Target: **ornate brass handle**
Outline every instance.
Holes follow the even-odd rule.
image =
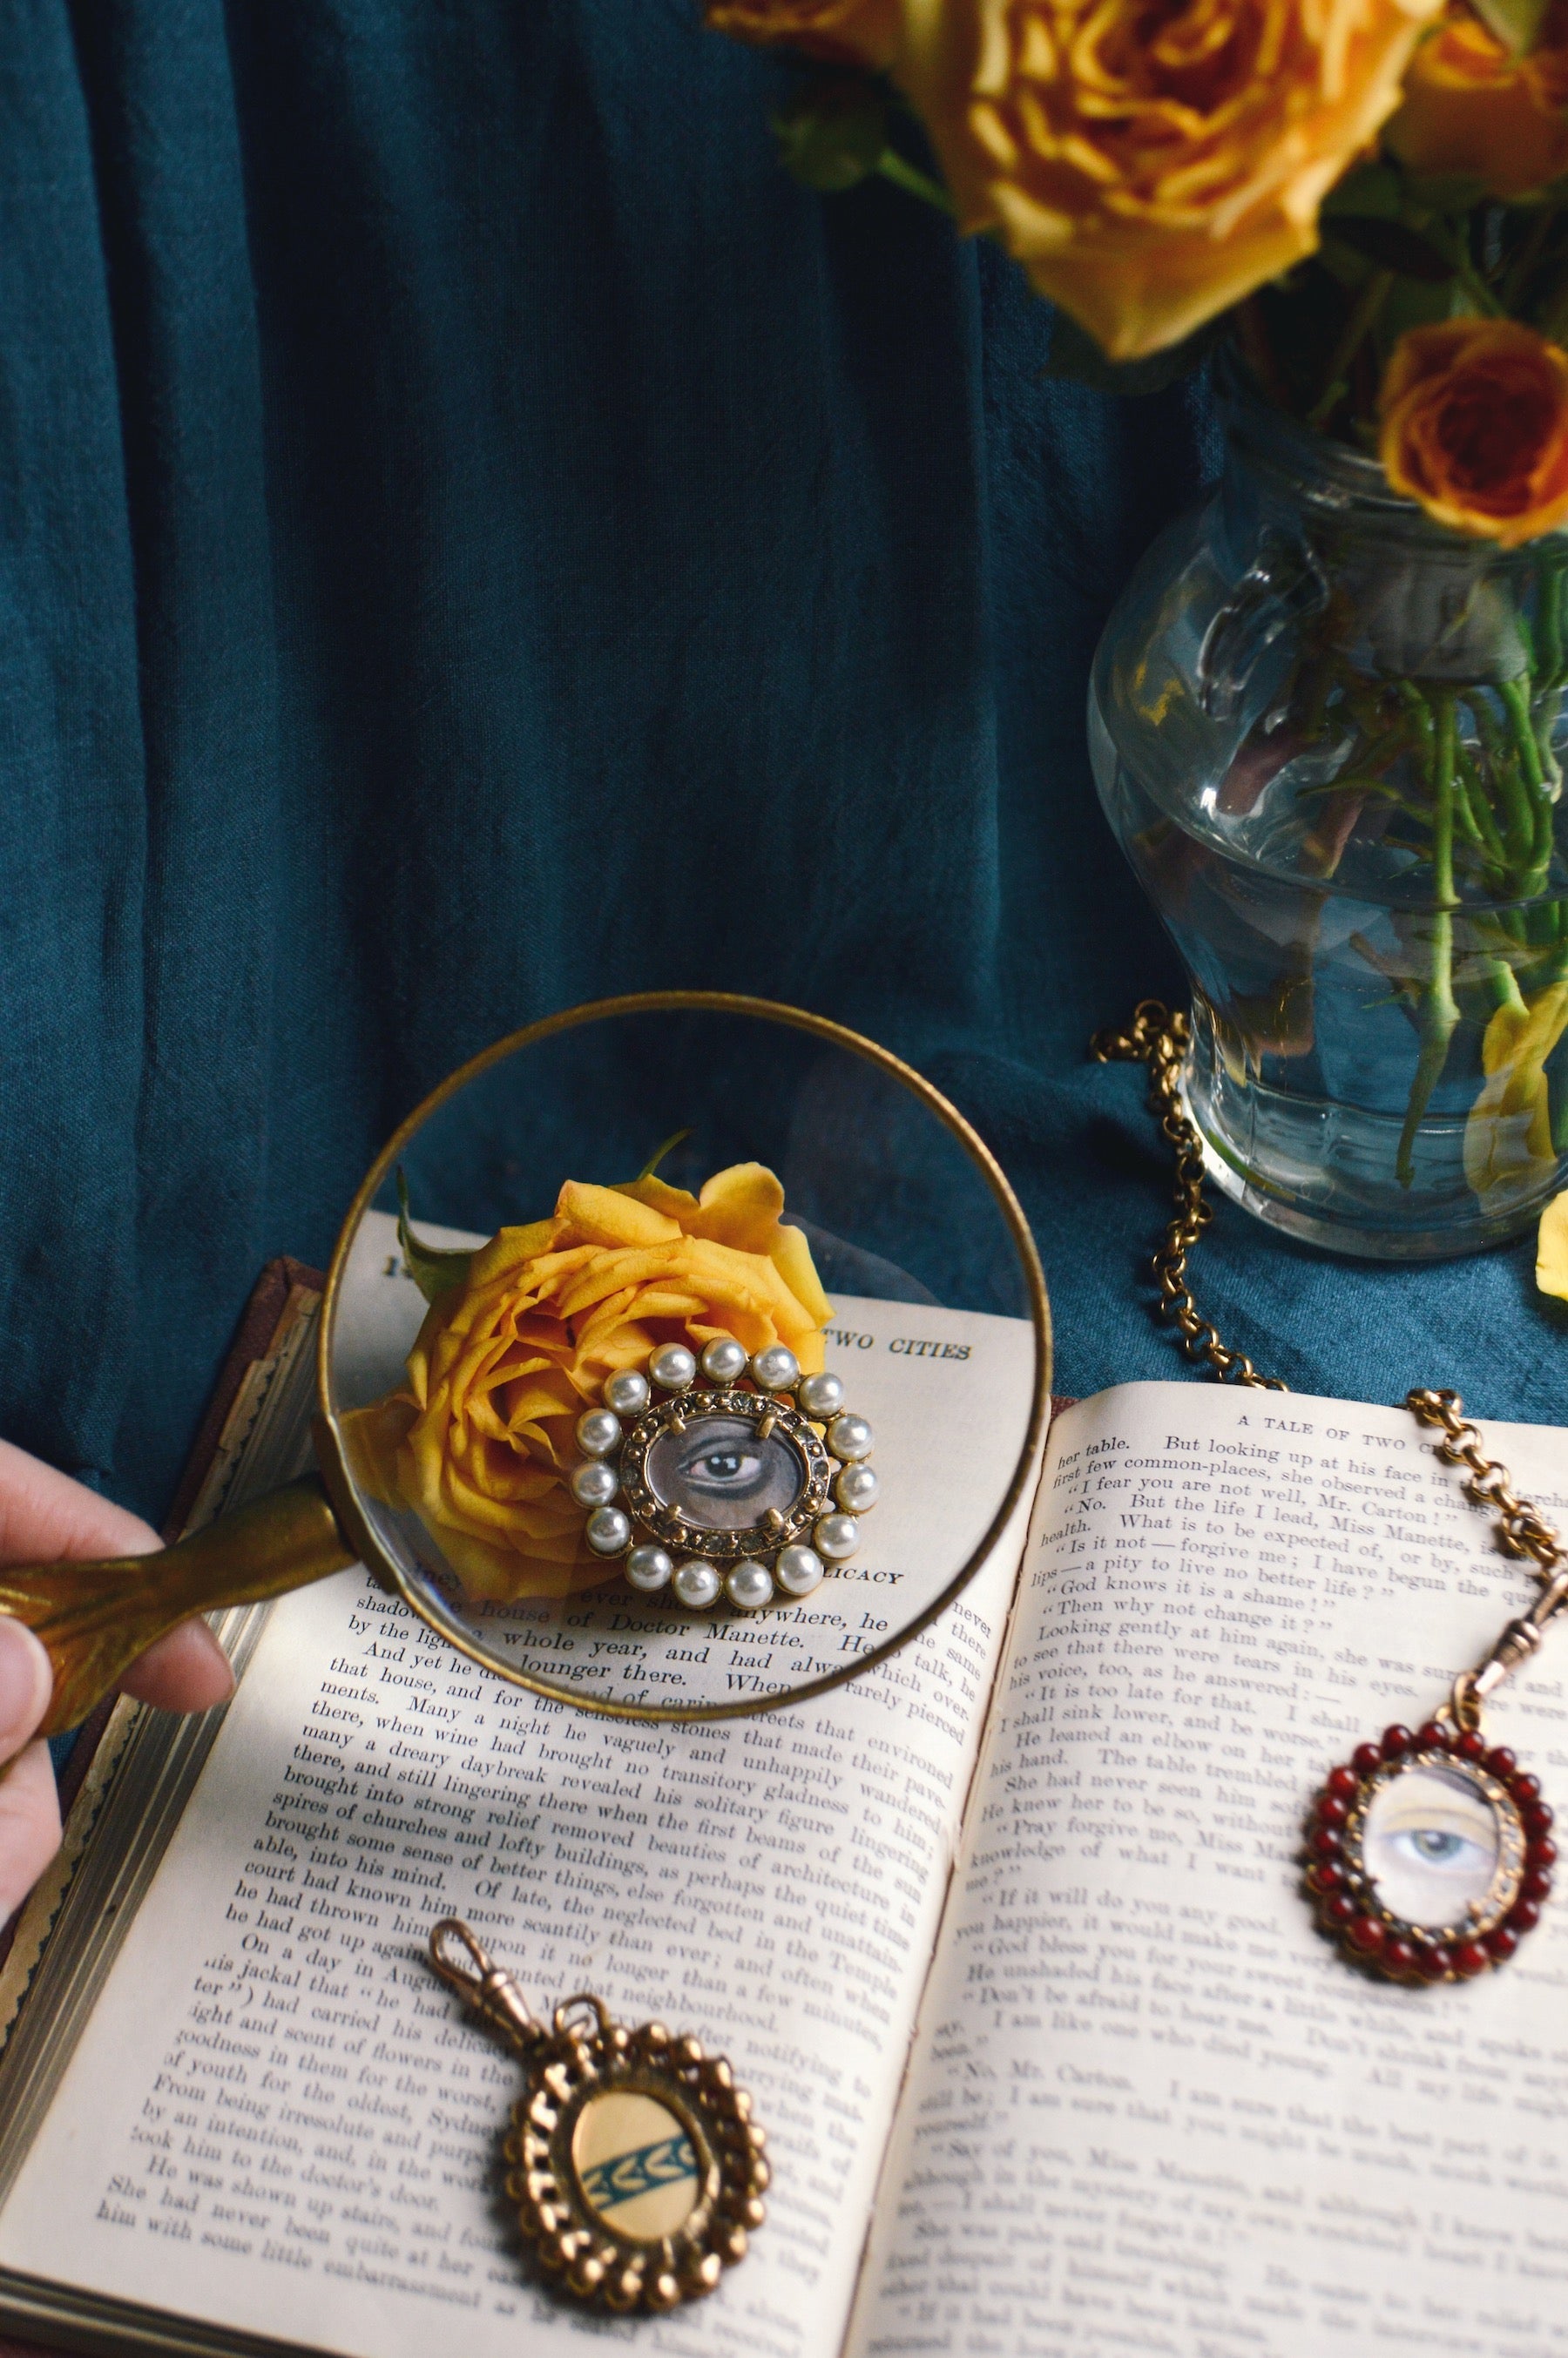
[[[354,1562],[319,1478],[311,1475],[224,1517],[207,1529],[160,1552],[113,1560],[78,1561],[0,1570],[0,1611],[24,1621],[44,1643],[54,1669],[54,1693],[42,1733],[57,1735],[78,1725],[147,1647],[193,1613],[269,1600],[342,1570]]]

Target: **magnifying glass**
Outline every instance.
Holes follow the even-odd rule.
[[[501,1680],[592,1712],[660,1721],[743,1715],[806,1699],[886,1660],[957,1597],[1023,1504],[1049,1411],[1050,1328],[1044,1277],[1026,1222],[1000,1167],[971,1127],[924,1077],[871,1042],[819,1016],[735,994],[664,991],[579,1006],[509,1036],[455,1072],[404,1122],[364,1177],[333,1255],[320,1320],[316,1472],[157,1555],[0,1572],[0,1607],[36,1630],[55,1667],[49,1733],[75,1726],[149,1644],[191,1613],[269,1600],[361,1562],[435,1632]]]

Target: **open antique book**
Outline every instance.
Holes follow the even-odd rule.
[[[1266,2358],[1399,2350],[1545,2358],[1568,2334],[1568,1911],[1546,1918],[1508,1968],[1463,1985],[1409,1989],[1361,1976],[1316,1932],[1300,1890],[1303,1814],[1327,1768],[1390,1721],[1424,1718],[1529,1591],[1405,1411],[1171,1382],[1119,1387],[1056,1416],[1030,1516],[944,1618],[892,1660],[822,1701],[687,1729],[598,1719],[507,1688],[454,1656],[360,1571],[231,1622],[245,1667],[235,1702],[195,1726],[134,1710],[70,1881],[49,1895],[10,1971],[31,1981],[0,2066],[0,2323],[18,2337],[94,2350],[243,2351],[276,2344],[386,2358],[460,2345],[468,2358],[566,2358],[610,2337],[671,2358],[898,2358],[935,2353]],[[657,2016],[729,2054],[771,2135],[769,2221],[711,2299],[663,2319],[617,2322],[567,2304],[530,2272],[500,2194],[499,2145],[518,2071],[435,1981],[422,1957],[432,1921],[460,1912],[540,2005],[591,1985],[624,2021]],[[858,1300],[840,1303],[830,1350],[884,1428],[906,1414],[982,1435],[1029,1343],[1008,1321]],[[1567,1659],[1550,1655],[1496,1707],[1496,1732],[1552,1785],[1568,1763]],[[282,1476],[303,1456],[309,1388],[297,1350],[231,1447],[224,1485]],[[1492,1427],[1487,1434],[1538,1501],[1568,1508],[1568,1438],[1543,1428]],[[878,1628],[878,1584],[900,1571],[875,1549],[825,1598],[844,1642]],[[766,1621],[706,1641],[765,1654]],[[954,1455],[951,1484],[975,1479],[973,1450]]]

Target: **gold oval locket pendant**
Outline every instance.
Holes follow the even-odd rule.
[[[578,1995],[557,2007],[548,2024],[531,2014],[514,1980],[492,1963],[469,1927],[455,1917],[438,1923],[430,1936],[430,1959],[437,1974],[500,2034],[518,2058],[525,2075],[504,2147],[507,2195],[542,2267],[575,2297],[619,2310],[666,2310],[714,2289],[725,2266],[740,2261],[765,2215],[761,2197],[769,2180],[763,2135],[725,2059],[709,2056],[693,2037],[676,2038],[657,2021],[630,2029],[613,2021],[596,1996]],[[461,1944],[473,1971],[449,1953],[451,1942]]]

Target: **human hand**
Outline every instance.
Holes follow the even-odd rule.
[[[53,1676],[44,1648],[26,1625],[0,1615],[0,1923],[12,1914],[55,1853],[61,1833],[53,1770],[46,1743],[34,1736],[49,1707]],[[0,1440],[0,1565],[154,1552],[162,1542],[141,1520],[5,1442]],[[200,1711],[226,1699],[234,1684],[226,1657],[203,1621],[185,1621],[143,1654],[122,1683],[126,1693],[170,1710]]]

